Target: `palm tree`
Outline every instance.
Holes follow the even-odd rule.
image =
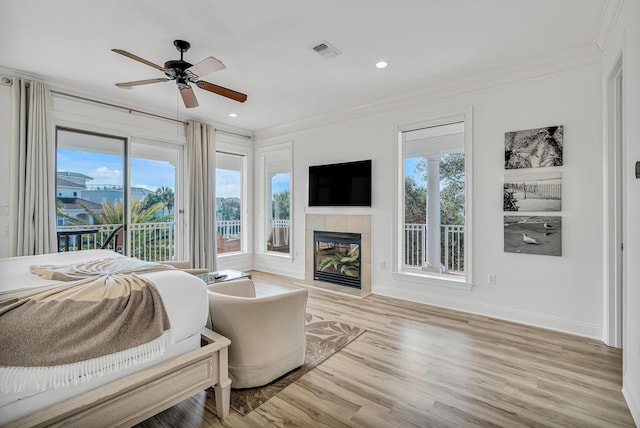
[[[159,235],[155,229],[143,229],[132,235],[131,247],[133,254],[145,253],[147,260],[159,260],[158,255],[168,254],[167,248],[173,245],[172,241],[165,233],[164,228]],[[92,224],[124,225],[124,211],[122,201],[117,200],[112,204],[105,201],[101,202],[102,212],[95,211],[82,201],[78,200],[78,204],[92,220]],[[163,202],[157,202],[147,208],[142,200],[137,197],[132,199],[129,207],[131,223],[147,223],[160,222],[168,220],[170,216],[155,218],[163,207]],[[90,224],[87,218],[77,218],[62,214],[69,225],[83,225]],[[146,249],[146,251],[138,251],[141,249]],[[101,241],[99,245],[103,245]]]
[[[162,211],[164,216],[164,207],[167,206],[169,216],[174,205],[174,201],[175,197],[174,192],[170,187],[162,186],[156,190],[155,194],[159,195],[158,196],[158,200],[163,203]]]
[[[97,212],[92,209],[82,200],[77,201],[78,205],[82,208],[93,221],[92,224],[124,224],[123,207],[122,201],[118,199],[112,204],[106,201],[101,202],[103,212]],[[148,223],[153,221],[157,213],[163,208],[163,202],[157,202],[147,208],[140,199],[137,197],[132,199],[129,209],[132,223]],[[83,225],[90,224],[84,219],[80,219],[66,215],[64,215],[68,225]]]

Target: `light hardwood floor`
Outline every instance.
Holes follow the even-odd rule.
[[[514,427],[533,426],[566,427],[614,427],[635,426],[621,393],[621,352],[598,341],[464,313],[373,295],[360,300],[310,289],[307,312],[362,327],[368,331],[256,410],[245,416],[233,412],[222,421],[216,417],[214,397],[210,391],[201,393],[142,423],[140,427],[260,427],[264,426],[355,427],[412,427],[489,426]],[[253,271],[254,282],[292,286],[294,279]]]

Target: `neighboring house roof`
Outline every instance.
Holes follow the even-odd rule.
[[[65,187],[70,187],[74,188],[85,189],[85,186],[67,180],[59,177],[57,177],[56,183],[58,187],[62,186]]]
[[[83,199],[79,198],[67,197],[59,197],[56,199],[62,202],[64,210],[71,210],[76,209],[80,210],[83,208],[77,203],[81,201],[83,205],[93,210],[101,210],[103,205],[96,203]]]
[[[80,173],[64,171],[57,171],[57,177],[64,176],[82,179],[85,180],[93,180],[93,177],[88,176]]]

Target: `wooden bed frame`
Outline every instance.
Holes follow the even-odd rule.
[[[213,387],[215,392],[216,410],[218,417],[223,418],[229,414],[231,380],[228,376],[228,348],[230,340],[204,327],[201,331],[202,345],[199,349],[188,352],[156,365],[42,410],[6,425],[7,428],[27,426],[32,427],[56,426],[73,427],[102,426],[129,427],[141,422],[158,413],[209,387]]]

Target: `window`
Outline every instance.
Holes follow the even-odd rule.
[[[258,154],[260,164],[261,180],[259,186],[261,190],[260,196],[263,207],[260,220],[262,228],[260,233],[262,237],[260,245],[263,251],[285,255],[290,255],[291,208],[292,204],[291,197],[291,144],[283,144],[260,150]]]
[[[59,128],[57,132],[57,194],[58,232],[86,230],[91,232],[83,234],[81,239],[73,236],[71,240],[82,239],[82,248],[101,248],[113,234],[108,248],[148,261],[159,261],[170,260],[180,257],[176,231],[173,208],[179,195],[175,194],[178,174],[177,167],[181,154],[181,147],[164,143],[97,134],[75,130]],[[71,247],[78,248],[80,243],[73,241]]]
[[[217,152],[216,157],[216,216],[217,238],[217,254],[243,252],[243,226],[246,221],[243,217],[244,209],[244,156],[230,153]]]
[[[461,115],[415,125],[403,127],[399,133],[400,160],[399,207],[398,259],[397,264],[400,272],[443,280],[468,281],[469,277],[470,258],[468,198],[469,194],[468,172],[470,168],[469,138],[465,135],[468,119]]]
[[[130,182],[129,191],[131,219],[130,234],[132,241],[131,255],[141,259],[170,260],[182,260],[182,229],[183,216],[179,214],[182,203],[181,181],[178,168],[181,163],[183,147],[180,145],[139,138],[131,138],[129,170]]]
[[[124,174],[127,143],[126,138],[95,134],[76,130],[57,128],[56,182],[58,227],[57,231],[59,236],[72,231],[79,232],[84,230],[92,231],[82,235],[70,236],[70,249],[86,248],[101,248],[114,230],[123,228],[126,220],[124,214],[129,203],[122,203],[126,183]],[[119,251],[126,253],[123,236],[119,241]],[[75,241],[82,238],[82,242]]]

